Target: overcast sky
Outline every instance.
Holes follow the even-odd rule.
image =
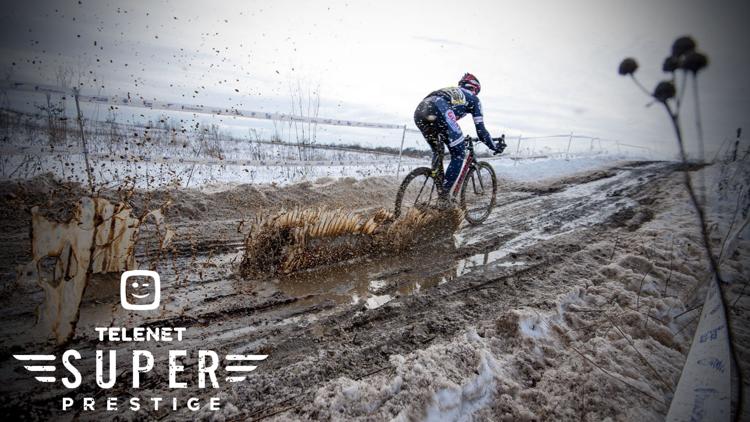
[[[421,98],[434,89],[454,84],[465,71],[473,72],[481,81],[485,121],[493,135],[543,135],[574,132],[656,147],[673,147],[674,139],[664,111],[658,106],[646,107],[649,101],[631,82],[617,74],[618,63],[626,56],[635,56],[641,65],[638,76],[649,89],[667,76],[659,69],[676,36],[691,34],[710,58],[710,66],[699,78],[705,140],[718,146],[740,126],[750,132],[750,82],[747,76],[750,64],[750,2],[646,0],[632,1],[475,1],[462,4],[454,1],[247,1],[25,1],[4,5],[0,21],[2,68],[11,79],[55,84],[54,70],[65,65],[86,73],[85,83],[107,94],[129,94],[145,98],[289,113],[290,85],[321,89],[321,116],[412,125],[412,112]],[[684,103],[684,124],[689,139],[694,143],[693,102]]]

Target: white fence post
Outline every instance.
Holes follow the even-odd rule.
[[[569,160],[569,152],[571,145],[572,142],[573,132],[571,132],[569,137],[569,141],[567,147],[565,157],[566,160]]]
[[[517,150],[515,155],[514,166],[517,165],[519,158],[519,154],[522,137],[522,136],[523,135],[519,134],[517,145]]]
[[[403,148],[404,143],[405,139],[406,129],[407,131],[407,125],[404,125],[403,128],[402,137],[400,145],[398,162],[397,169],[396,179],[400,178],[399,177],[401,165]]]

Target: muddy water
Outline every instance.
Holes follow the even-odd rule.
[[[328,268],[279,278],[275,282],[279,290],[293,297],[306,298],[305,302],[331,301],[337,304],[361,304],[370,309],[376,308],[396,297],[420,292],[420,291],[451,280],[457,275],[456,252],[453,239],[448,238],[413,250],[401,257],[376,257],[364,259],[350,264],[334,266]]]
[[[417,293],[439,284],[446,283],[469,272],[500,268],[522,268],[533,263],[515,259],[515,254],[540,240],[547,240],[578,229],[601,223],[617,212],[636,204],[623,193],[644,184],[650,178],[639,176],[649,171],[641,167],[635,168],[625,167],[612,176],[572,186],[555,193],[546,195],[520,192],[501,193],[497,205],[488,220],[478,227],[464,224],[453,237],[415,248],[408,253],[393,257],[375,257],[275,279],[267,282],[286,295],[301,299],[294,306],[325,303],[340,305],[362,305],[368,309],[376,308],[400,296]]]
[[[516,259],[516,254],[535,243],[604,221],[614,213],[635,205],[623,192],[635,188],[648,181],[648,168],[622,168],[612,176],[580,184],[573,184],[555,193],[512,192],[500,193],[497,205],[487,221],[477,227],[464,223],[454,236],[416,247],[400,256],[374,256],[286,276],[248,280],[238,279],[231,270],[242,252],[240,246],[231,252],[213,256],[208,265],[201,269],[202,278],[193,276],[180,283],[167,283],[164,296],[168,299],[156,319],[186,315],[228,311],[251,303],[284,302],[264,312],[279,325],[289,323],[283,317],[302,313],[330,311],[342,306],[357,306],[372,310],[403,295],[416,294],[474,271],[493,271],[504,268],[519,269],[534,263]],[[169,280],[173,278],[169,268],[163,278]]]

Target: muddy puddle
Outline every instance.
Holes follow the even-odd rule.
[[[239,276],[238,265],[244,252],[241,234],[219,241],[213,227],[224,227],[226,233],[236,229],[236,220],[183,223],[204,234],[196,239],[196,245],[223,243],[212,252],[182,239],[177,254],[158,270],[162,279],[160,308],[152,311],[129,312],[120,307],[117,275],[96,275],[84,294],[76,334],[69,347],[79,350],[84,357],[80,363],[86,373],[91,373],[95,363],[93,350],[103,346],[97,340],[94,327],[102,325],[116,327],[187,327],[186,336],[180,347],[189,351],[208,347],[227,353],[245,354],[268,353],[275,358],[267,363],[267,374],[283,373],[283,365],[293,365],[321,352],[323,343],[340,336],[347,340],[347,346],[336,348],[336,359],[349,359],[346,350],[361,356],[370,339],[392,330],[393,338],[366,352],[368,357],[405,351],[416,344],[423,345],[434,337],[411,329],[410,314],[432,309],[436,302],[447,301],[440,313],[473,299],[476,285],[524,271],[533,276],[549,249],[539,243],[594,225],[605,230],[614,213],[638,206],[629,196],[629,190],[637,191],[664,169],[644,167],[615,169],[606,177],[570,184],[553,192],[515,191],[500,193],[496,207],[486,222],[478,227],[463,223],[453,236],[414,247],[396,256],[377,255],[284,276],[259,275],[251,279]],[[39,345],[27,342],[25,334],[34,328],[34,309],[42,294],[22,285],[26,293],[15,295],[4,310],[3,347],[14,352],[40,353]],[[39,393],[43,388],[7,358],[0,363],[0,375],[18,391]],[[524,298],[523,284],[510,289],[500,288],[497,294],[514,305]],[[129,349],[145,346],[137,344],[104,344],[118,350],[118,365],[127,366]],[[441,333],[451,334],[455,324],[430,315],[430,323]],[[289,384],[307,376],[295,373],[280,382],[273,374],[265,385]],[[165,349],[158,345],[149,346],[158,365],[164,367]],[[7,395],[16,394],[0,385],[0,392]],[[379,368],[362,366],[361,371],[374,371]],[[260,371],[254,382],[264,380]],[[392,322],[382,315],[395,315]],[[451,295],[469,290],[467,294]]]
[[[403,295],[416,294],[474,271],[518,270],[534,264],[531,260],[518,258],[517,254],[532,245],[578,229],[602,223],[618,211],[636,205],[622,193],[645,183],[647,179],[634,174],[643,172],[642,168],[626,168],[609,177],[571,186],[549,195],[515,192],[506,194],[507,202],[501,196],[488,221],[479,226],[471,226],[464,223],[454,236],[428,245],[422,245],[398,256],[370,258],[265,281],[286,295],[300,299],[293,304],[297,307],[324,303],[334,306],[354,305],[373,310]]]
[[[202,338],[223,342],[234,337],[241,337],[257,328],[306,323],[349,306],[360,307],[364,310],[375,309],[400,297],[419,293],[476,271],[513,272],[535,264],[536,257],[523,256],[523,251],[536,243],[605,221],[616,212],[636,205],[627,196],[627,189],[636,189],[656,173],[646,167],[620,168],[607,177],[568,186],[554,193],[500,192],[497,205],[487,221],[477,227],[463,223],[453,236],[412,248],[397,256],[378,255],[285,276],[242,278],[238,275],[237,266],[243,251],[240,241],[214,255],[179,256],[159,271],[162,277],[162,304],[158,310],[135,313],[124,311],[119,305],[116,276],[102,276],[94,279],[83,300],[77,334],[79,340],[90,339],[94,324],[109,321],[111,325],[130,324],[168,324],[176,321],[196,327]],[[32,308],[28,303],[17,303],[5,311],[10,322],[4,326],[9,339],[33,327]]]
[[[355,262],[283,277],[273,281],[279,290],[292,297],[305,298],[299,305],[312,302],[316,303],[328,301],[340,305],[362,305],[369,309],[377,308],[397,297],[417,293],[423,290],[451,280],[457,275],[457,265],[454,258],[456,253],[453,239],[449,238],[410,251],[398,257],[377,257],[365,259]]]

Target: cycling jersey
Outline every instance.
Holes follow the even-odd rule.
[[[452,111],[453,117],[447,116],[453,123],[462,118],[467,114],[472,114],[478,138],[490,148],[494,150],[494,145],[491,136],[485,127],[481,107],[481,103],[478,97],[468,90],[460,87],[448,87],[430,93],[423,101],[436,101],[443,112]],[[437,101],[439,98],[445,101]]]

